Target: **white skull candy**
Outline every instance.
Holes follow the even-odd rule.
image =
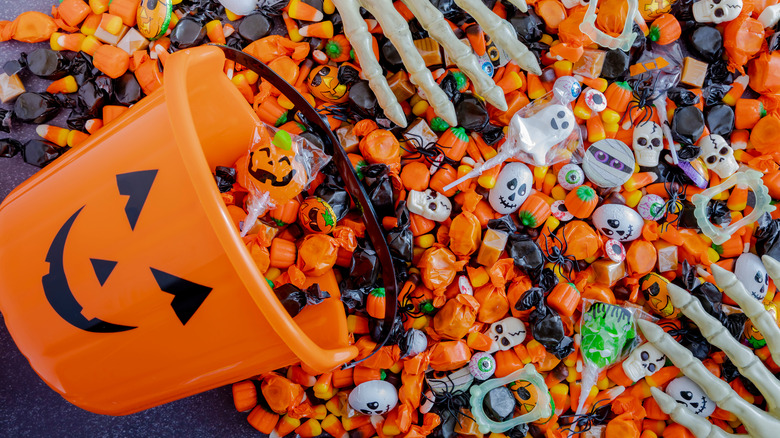
[[[551,104],[528,118],[523,118],[516,114],[511,120],[507,140],[518,142],[520,150],[529,154],[533,165],[548,165],[546,155],[551,148],[566,139],[572,132],[577,125],[573,112],[566,106],[558,104]]]
[[[633,147],[637,164],[643,167],[654,167],[658,165],[660,154],[663,148],[663,133],[660,126],[656,123],[651,121],[647,121],[639,124],[634,128],[633,135]]]
[[[450,200],[445,196],[431,189],[422,192],[410,189],[407,200],[407,207],[410,212],[424,217],[435,222],[442,222],[449,218],[452,210],[452,206]]]
[[[526,329],[524,324],[520,319],[512,317],[508,317],[491,324],[487,334],[494,341],[488,353],[492,353],[498,350],[505,351],[510,349],[517,345],[521,344],[525,338],[526,334]]]
[[[716,173],[721,178],[727,178],[733,174],[738,170],[739,166],[734,157],[734,152],[732,148],[721,135],[709,135],[702,138],[698,144],[701,150],[701,157],[708,168]]]
[[[490,190],[488,199],[491,206],[497,213],[504,215],[513,213],[517,210],[531,193],[533,182],[533,174],[525,164],[517,162],[513,162],[504,166],[497,178],[495,186]]]
[[[733,20],[739,16],[743,6],[742,0],[701,0],[693,4],[692,9],[693,15],[695,20],[700,23],[720,23]]]
[[[744,253],[737,258],[734,272],[737,277],[744,286],[748,293],[761,302],[767,294],[769,280],[769,276],[761,260],[757,255],[750,253]]]
[[[666,356],[650,343],[646,343],[636,348],[627,358],[622,365],[625,375],[635,382],[645,377],[652,375],[663,367],[666,360]]]
[[[703,417],[709,417],[714,411],[716,406],[715,402],[711,400],[697,384],[687,377],[680,377],[671,381],[666,388],[665,392],[679,403],[685,406],[692,412]]]

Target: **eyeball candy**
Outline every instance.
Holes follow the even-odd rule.
[[[387,413],[395,407],[398,401],[398,395],[395,386],[388,382],[381,380],[373,380],[362,383],[353,389],[348,398],[349,404],[352,409],[366,415],[381,415]]]
[[[613,238],[621,242],[628,242],[637,239],[641,234],[644,222],[641,216],[634,210],[624,205],[614,204],[607,204],[599,207],[593,212],[592,219],[594,224],[598,230],[608,237]]]
[[[560,221],[565,222],[573,219],[574,217],[567,209],[563,200],[556,200],[551,206],[551,212],[553,216]]]
[[[664,216],[664,207],[665,203],[664,199],[657,195],[653,194],[646,194],[641,199],[636,208],[641,217],[646,220],[658,221]]]
[[[586,150],[582,166],[586,176],[589,180],[598,186],[604,188],[610,188],[617,187],[628,181],[634,171],[635,163],[634,155],[627,145],[621,141],[613,139],[606,139],[595,142]]]
[[[571,76],[562,76],[556,80],[553,86],[553,94],[560,103],[567,104],[575,100],[581,92],[581,86],[578,80]]]
[[[584,99],[587,106],[594,112],[598,113],[605,110],[607,107],[607,102],[606,98],[603,93],[595,89],[590,88],[585,91]]]
[[[614,239],[610,239],[605,242],[604,247],[606,255],[613,261],[619,263],[625,260],[626,254],[624,247],[620,241]]]
[[[476,379],[485,380],[489,378],[494,374],[496,366],[496,362],[490,353],[480,352],[473,355],[469,364],[469,371]]]
[[[494,187],[490,190],[488,198],[491,207],[498,213],[504,215],[510,214],[518,210],[523,203],[530,194],[533,184],[533,175],[531,171],[524,163],[513,162],[505,165],[499,173]]]
[[[583,183],[585,178],[583,171],[578,165],[569,163],[562,167],[558,173],[557,178],[559,184],[566,190],[571,190]]]

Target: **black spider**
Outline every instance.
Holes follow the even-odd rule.
[[[544,257],[548,262],[553,263],[554,267],[559,267],[559,270],[562,276],[570,283],[572,282],[568,275],[575,269],[579,272],[579,267],[578,260],[573,256],[564,254],[568,248],[568,244],[564,235],[562,239],[551,232],[549,232],[545,237],[545,242],[547,251],[543,253]],[[548,238],[555,242],[559,245],[552,245],[547,242]],[[564,272],[564,267],[568,272],[568,274]]]
[[[454,167],[458,167],[458,162],[445,156],[445,149],[449,149],[449,147],[440,145],[438,142],[431,142],[424,144],[421,136],[407,132],[403,135],[408,138],[406,142],[402,142],[400,147],[408,153],[413,154],[404,158],[410,160],[417,160],[422,158],[428,163],[432,165],[442,165],[439,163],[446,163]]]
[[[610,401],[605,399],[606,400],[600,400],[595,404],[594,404],[589,413],[579,414],[580,415],[574,414],[562,415],[560,419],[572,419],[571,424],[566,428],[561,429],[570,432],[570,435],[580,434],[588,431],[594,426],[604,424],[611,410],[609,405]],[[577,428],[581,429],[578,432],[573,430]]]
[[[664,203],[663,210],[664,211],[663,219],[665,222],[670,214],[676,217],[668,224],[673,225],[679,224],[682,217],[683,207],[682,200],[686,199],[687,185],[673,182],[669,183],[664,183],[664,187],[669,199]]]
[[[454,390],[455,385],[448,374],[446,379],[441,379],[444,383],[445,387],[443,391],[435,395],[435,400],[428,399],[427,394],[423,394],[423,398],[433,403],[437,410],[446,412],[455,419],[459,426],[463,427],[460,420],[461,415],[473,421],[477,421],[474,418],[464,412],[462,408],[470,409],[470,395],[467,387],[463,389]]]
[[[653,75],[644,80],[639,80],[635,82],[632,92],[633,99],[629,104],[624,114],[620,121],[621,126],[627,114],[632,125],[638,125],[652,120],[655,114],[656,109],[653,103],[653,98],[655,91],[655,87],[658,77],[657,75],[653,81]],[[634,110],[642,116],[638,120],[634,120]]]

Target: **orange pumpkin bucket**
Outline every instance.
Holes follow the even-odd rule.
[[[0,251],[0,308],[13,339],[42,379],[71,403],[95,413],[118,415],[132,413],[301,361],[318,372],[327,371],[354,358],[359,351],[349,344],[346,317],[332,270],[309,283],[317,282],[333,297],[306,308],[294,318],[287,313],[259,271],[234,226],[211,175],[215,166],[230,166],[247,150],[258,117],[222,71],[226,56],[220,48],[205,46],[174,53],[166,63],[164,86],[12,192],[0,206],[0,226],[4,236]]]

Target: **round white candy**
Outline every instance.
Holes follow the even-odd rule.
[[[621,242],[628,242],[637,239],[641,234],[644,222],[641,216],[633,209],[624,205],[614,204],[607,204],[599,207],[593,212],[592,219],[594,224],[598,230],[608,237],[615,239]]]
[[[387,413],[395,407],[398,401],[398,396],[396,388],[390,383],[382,380],[374,380],[362,383],[352,390],[348,399],[351,408],[366,415],[381,415]]]
[[[715,402],[711,400],[697,384],[687,377],[678,377],[670,382],[667,387],[665,392],[679,403],[686,407],[694,413],[703,417],[709,417],[714,411],[716,407]]]

